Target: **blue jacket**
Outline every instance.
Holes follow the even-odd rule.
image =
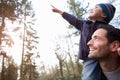
[[[90,40],[93,33],[96,29],[97,29],[98,25],[103,24],[108,24],[106,22],[102,21],[97,21],[93,23],[92,21],[88,20],[80,20],[76,18],[76,17],[65,12],[62,14],[62,17],[66,20],[77,29],[80,31],[81,35],[79,45],[79,51],[78,55],[79,59],[86,60],[84,59],[88,59],[88,56],[87,58],[89,51],[89,47],[87,46],[87,42]]]

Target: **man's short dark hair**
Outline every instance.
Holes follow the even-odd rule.
[[[115,26],[109,25],[105,24],[107,25],[98,25],[100,26],[96,29],[100,29],[101,28],[106,30],[107,32],[106,36],[108,40],[109,44],[110,43],[117,40],[118,41],[120,42],[120,29],[113,27]]]

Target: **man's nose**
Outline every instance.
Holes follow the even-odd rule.
[[[92,40],[89,40],[87,44],[89,47],[92,43]]]

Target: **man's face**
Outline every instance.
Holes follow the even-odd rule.
[[[91,9],[90,10],[88,18],[91,20],[93,20],[104,19],[105,17],[104,13],[102,12],[102,8],[99,6],[95,6],[95,8]]]
[[[107,31],[103,29],[99,29],[97,30],[93,33],[92,38],[88,43],[88,45],[90,49],[88,57],[91,58],[99,59],[103,58],[108,57],[108,56],[110,52],[110,47],[109,49],[110,44],[109,46],[108,41],[105,35],[106,35]]]

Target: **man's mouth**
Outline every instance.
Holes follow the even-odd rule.
[[[90,51],[88,52],[92,52],[96,50],[94,48],[90,48]]]

